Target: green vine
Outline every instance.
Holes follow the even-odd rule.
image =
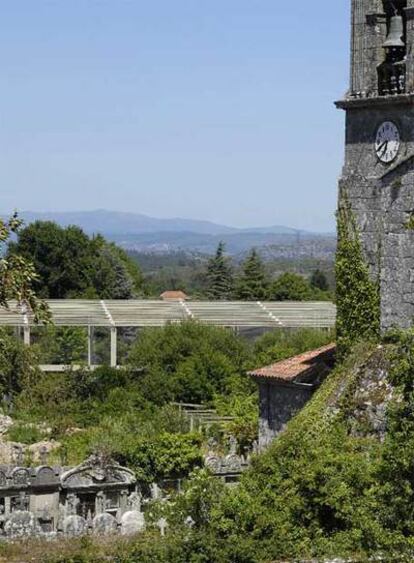
[[[407,230],[414,230],[414,213],[412,212],[409,217],[409,218],[405,224],[404,223],[404,228]]]
[[[378,340],[380,333],[380,301],[379,282],[371,279],[368,267],[363,256],[357,224],[347,196],[343,193],[341,197],[337,217],[338,243],[335,266],[336,276],[337,320],[337,337],[338,351],[340,356],[346,355],[355,343],[362,340]]]

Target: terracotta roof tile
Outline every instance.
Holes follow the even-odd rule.
[[[160,296],[162,299],[167,300],[184,300],[188,299],[188,297],[184,292],[180,291],[164,291]]]
[[[249,375],[254,377],[269,378],[289,382],[315,377],[328,370],[333,365],[334,354],[336,347],[334,343],[315,350],[307,352],[256,370],[249,372]]]

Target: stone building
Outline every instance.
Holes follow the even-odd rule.
[[[141,510],[141,498],[133,472],[109,460],[96,456],[92,456],[87,460],[75,468],[51,467],[45,465],[34,468],[10,466],[0,466],[0,536],[13,538],[27,535],[52,536],[59,534],[74,536],[90,533],[117,533],[127,534],[141,531],[145,527],[144,516]]]
[[[345,163],[340,181],[340,199],[348,197],[359,227],[364,254],[373,278],[380,280],[381,312],[381,324],[383,331],[395,325],[404,328],[411,326],[414,314],[414,90],[414,0],[352,0],[352,30],[350,88],[344,98],[335,104],[346,111]]]
[[[262,449],[270,444],[273,439],[284,429],[288,421],[308,402],[315,390],[332,368],[334,361],[335,345],[332,344],[276,363],[250,372],[248,373],[257,381],[259,388],[259,448]]]

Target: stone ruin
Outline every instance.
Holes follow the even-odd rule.
[[[75,468],[54,467],[43,465],[33,468],[0,465],[0,538],[16,538],[26,536],[43,536],[52,537],[60,535],[77,536],[89,533],[100,534],[133,534],[142,531],[145,527],[144,515],[141,509],[142,496],[137,486],[136,479],[133,472],[102,456],[94,455]]]
[[[229,452],[225,455],[219,451],[219,445],[215,439],[210,439],[208,443],[208,452],[204,460],[205,467],[209,469],[214,476],[219,478],[227,485],[232,486],[238,482],[243,471],[249,467],[250,463],[250,454],[245,456],[237,454],[238,446],[237,440],[232,436],[229,437]],[[256,448],[254,445],[253,451],[255,454]]]

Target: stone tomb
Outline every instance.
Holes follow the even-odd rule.
[[[74,536],[90,533],[100,534],[117,533],[127,534],[142,531],[145,526],[144,516],[141,510],[141,495],[137,488],[136,480],[133,472],[108,459],[94,455],[75,468],[51,467],[45,465],[35,468],[0,466],[0,534],[6,537],[19,537],[31,535],[44,535],[51,536],[59,534]]]

